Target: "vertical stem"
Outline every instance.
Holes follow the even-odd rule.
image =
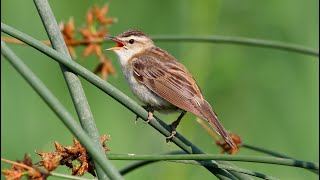
[[[84,129],[91,138],[96,147],[102,155],[104,153],[102,146],[100,142],[99,134],[96,127],[88,102],[79,79],[76,74],[72,72],[67,68],[61,64],[60,65],[62,71],[69,90],[71,96],[79,118],[81,124]],[[65,43],[63,39],[58,25],[56,21],[53,13],[47,0],[33,0],[36,6],[49,38],[52,45],[54,49],[66,55],[71,59],[70,54],[69,54]],[[95,165],[96,169],[99,179],[107,179],[107,176],[98,165],[94,160]],[[109,170],[114,172],[110,174],[110,179],[118,179],[122,178],[117,169],[112,166],[109,166],[113,168]]]

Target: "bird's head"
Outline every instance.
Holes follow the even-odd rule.
[[[120,58],[124,58],[128,59],[134,55],[141,52],[146,49],[154,46],[154,44],[152,40],[143,32],[138,30],[129,30],[122,33],[115,37],[111,36],[107,36],[107,38],[112,40],[117,43],[117,46],[109,48],[106,50],[111,50],[115,52]]]

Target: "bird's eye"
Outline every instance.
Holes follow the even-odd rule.
[[[134,42],[134,39],[130,39],[129,42],[131,44],[135,43]]]

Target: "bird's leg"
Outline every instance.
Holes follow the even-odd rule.
[[[171,130],[171,135],[167,137],[166,138],[167,143],[169,141],[174,137],[176,133],[176,129],[184,115],[186,114],[186,111],[182,111],[180,115],[177,119],[178,120],[176,120],[170,124]]]

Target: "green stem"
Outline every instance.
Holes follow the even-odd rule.
[[[245,143],[241,144],[241,148],[242,147],[253,150],[267,154],[278,157],[283,158],[290,159],[294,159],[290,157],[274,151],[269,150],[259,147],[247,144],[243,144]]]
[[[280,50],[281,50],[309,55],[319,57],[319,50],[311,48],[307,48],[303,46],[297,44],[281,42],[279,41],[274,41],[259,39],[248,38],[242,37],[237,37],[215,36],[177,36],[163,35],[160,35],[156,36],[152,36],[153,41],[168,41],[168,42],[172,41],[176,42],[180,41],[185,42],[194,42],[221,43],[225,44],[242,45],[258,47],[269,48]]]
[[[119,170],[119,172],[123,175],[143,166],[156,162],[158,162],[158,160],[144,160],[142,161],[135,162],[131,164],[130,164]],[[182,151],[171,151],[167,153],[164,154],[186,154],[186,152]]]
[[[148,114],[144,108],[143,108],[133,100],[123,93],[82,66],[71,60],[63,54],[58,52],[29,36],[1,22],[1,30],[6,33],[26,43],[52,58],[57,61],[63,64],[82,77],[103,91],[123,105],[146,121]],[[173,142],[186,152],[192,154],[203,154],[204,152],[190,142],[178,133],[172,140]],[[155,120],[151,120],[149,124],[161,133],[166,136],[171,135],[171,130],[169,126],[159,119]],[[241,176],[241,174],[233,173],[231,174],[227,171],[221,169],[217,169],[206,167],[207,169],[221,179],[238,179],[234,176],[240,176],[244,179],[245,177]],[[210,161],[211,163],[216,164],[216,161]]]
[[[50,172],[50,175],[56,177],[68,179],[79,180],[98,180],[96,179],[92,179],[84,178],[76,176],[63,174],[52,172]]]
[[[302,168],[315,170],[319,170],[319,164],[317,163],[308,162],[299,160],[280,158],[269,157],[257,156],[239,155],[235,156],[231,155],[203,154],[181,155],[183,154],[175,155],[147,155],[127,154],[108,154],[108,158],[112,160],[212,160],[233,161],[252,162],[261,163],[274,164],[281,165],[298,167]]]
[[[15,55],[13,51],[1,40],[1,52],[7,59],[11,64],[23,77],[40,96],[47,104],[56,114],[59,118],[81,143],[96,161],[104,171],[104,172],[112,177],[111,173],[114,173],[110,167],[110,163],[105,156],[106,155],[101,155],[100,151],[95,147],[95,145],[85,132],[80,125],[76,123],[72,116],[66,109],[52,93],[36,75],[27,67],[19,57]],[[117,170],[117,172],[121,178],[114,178],[116,179],[122,179],[122,177]]]
[[[271,176],[270,176],[257,172],[254,171],[241,168],[228,165],[220,164],[219,163],[218,167],[214,166],[211,165],[213,164],[209,164],[205,162],[200,161],[186,160],[168,160],[169,162],[173,162],[189,164],[196,165],[209,166],[209,167],[225,169],[225,170],[232,171],[239,173],[248,175],[257,177],[263,179],[273,180],[277,180],[278,179]]]
[[[73,102],[78,116],[82,127],[87,133],[90,137],[98,150],[99,150],[101,155],[104,154],[104,151],[100,141],[100,139],[98,131],[86,97],[80,81],[76,74],[72,72],[61,63],[60,66],[66,82]],[[59,52],[66,55],[71,61],[71,57],[69,53],[56,20],[53,13],[47,0],[33,0],[36,6],[51,43],[52,47]],[[94,160],[93,158],[97,173],[99,179],[107,179],[107,176]],[[110,178],[120,178],[117,169],[113,167],[109,162],[111,170]]]
[[[291,159],[295,160],[295,159],[286,155],[270,150],[255,146],[247,144],[243,144],[245,143],[241,144],[241,147],[256,151],[264,153],[270,155],[277,157],[289,159]],[[309,169],[310,171],[315,173],[318,174],[319,174],[319,171],[315,170],[311,170]]]
[[[264,179],[276,179],[272,177],[265,175],[264,174],[248,170],[239,168],[232,165],[228,165],[219,163],[218,166],[220,167],[214,166],[211,165],[213,164],[209,164],[202,161],[181,161],[177,160],[179,161],[171,161],[173,162],[177,162],[182,163],[199,165],[212,167],[215,168],[220,168],[225,169],[230,171],[234,171],[238,173],[241,173],[249,175],[258,177]],[[136,169],[149,164],[161,161],[162,160],[144,160],[140,161],[132,163],[121,169],[120,168],[120,172],[123,176],[124,175]],[[166,153],[164,154],[187,154],[183,151],[171,151]]]

